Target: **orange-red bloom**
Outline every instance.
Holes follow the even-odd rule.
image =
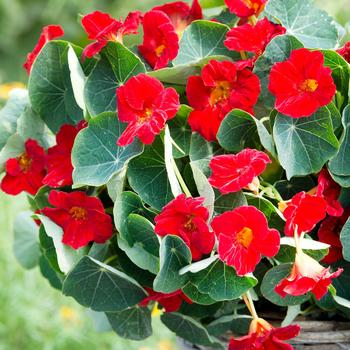
[[[292,325],[280,328],[276,328],[271,325],[263,319],[259,318],[258,319],[254,319],[251,323],[248,335],[237,339],[231,338],[228,350],[293,350],[293,347],[289,344],[285,343],[285,341],[294,338],[299,335],[300,329],[300,325]]]
[[[263,11],[265,4],[268,0],[225,0],[225,2],[229,9],[231,13],[233,13],[239,17],[249,17],[253,15],[257,16]]]
[[[83,57],[92,57],[98,53],[107,45],[108,41],[115,41],[122,42],[123,36],[130,34],[137,34],[137,30],[141,19],[141,13],[137,11],[129,13],[124,22],[116,20],[108,14],[99,11],[95,11],[83,17],[82,24],[90,40],[96,40],[84,48]]]
[[[56,136],[56,145],[48,149],[47,164],[48,171],[43,181],[44,184],[54,188],[72,185],[73,182],[72,177],[73,167],[71,159],[71,154],[75,138],[79,131],[86,126],[86,122],[81,122],[76,126],[66,124],[62,126]]]
[[[151,10],[144,15],[143,22],[143,26],[144,36],[142,45],[138,46],[139,51],[144,58],[152,68],[157,69],[163,68],[167,66],[169,62],[177,56],[179,48],[179,39],[174,26],[168,16],[164,12],[156,10]]]
[[[234,266],[237,274],[241,276],[254,271],[255,267],[260,261],[263,255],[269,257],[273,257],[278,253],[280,244],[280,236],[277,230],[269,228],[267,220],[263,213],[253,206],[242,206],[230,211],[226,212],[218,216],[213,219],[211,225],[219,241],[218,252],[220,259],[230,266]]]
[[[32,195],[36,194],[39,188],[43,186],[43,179],[46,173],[46,155],[44,149],[35,140],[29,139],[25,143],[25,151],[18,157],[7,160],[6,165],[6,174],[1,182],[1,189],[6,193],[12,195],[17,195],[23,191]]]
[[[131,78],[122,86],[117,89],[118,117],[120,121],[129,123],[117,143],[120,146],[125,146],[133,142],[136,135],[144,144],[151,144],[154,140],[155,136],[159,134],[164,127],[167,121],[175,116],[180,106],[179,101],[179,97],[175,89],[171,88],[164,88],[163,84],[155,78],[149,76],[145,74],[140,74]]]
[[[140,306],[145,307],[151,302],[154,301],[158,302],[164,309],[165,312],[174,312],[178,311],[183,302],[190,304],[194,303],[180,290],[176,291],[172,293],[166,294],[158,292],[146,287],[147,293],[148,291],[149,296],[142,300],[139,304]]]
[[[333,216],[341,216],[343,213],[343,209],[338,199],[341,191],[341,187],[333,180],[326,168],[321,170],[321,171],[318,177],[317,196],[321,196],[326,200],[327,204],[327,211],[328,215]]]
[[[288,236],[293,236],[297,227],[298,233],[299,235],[303,232],[309,232],[315,227],[317,223],[324,219],[326,216],[327,203],[325,199],[321,197],[315,196],[310,195],[304,192],[299,192],[301,193],[296,194],[288,204],[286,209],[283,212],[284,217],[286,218],[285,233]]]
[[[268,163],[271,163],[269,156],[263,152],[248,148],[241,151],[237,154],[221,155],[213,157],[210,163],[210,167],[212,171],[209,181],[212,186],[219,189],[221,193],[226,194],[233,192],[236,192],[246,187],[256,192],[257,190],[256,186],[258,183],[257,176],[263,173]]]
[[[342,244],[340,240],[340,232],[350,215],[350,208],[346,208],[341,217],[327,217],[321,224],[318,231],[318,237],[319,241],[330,245],[329,252],[325,258],[321,261],[328,264],[332,264],[338,261],[343,258],[342,249]]]
[[[348,41],[343,47],[335,51],[339,54],[349,63],[350,63],[350,41]]]
[[[202,10],[198,0],[193,0],[191,8],[187,3],[180,1],[168,3],[158,6],[154,7],[153,10],[161,11],[165,13],[169,18],[175,29],[175,30],[179,37],[181,37],[183,32],[187,26],[191,24],[194,20],[198,20],[203,18]]]
[[[155,217],[155,231],[158,235],[163,236],[170,234],[180,236],[191,250],[193,260],[199,260],[203,255],[211,252],[215,242],[214,234],[209,229],[207,222],[209,218],[209,213],[207,208],[203,206],[204,198],[188,198],[183,194],[181,194],[165,206],[160,214]]]
[[[217,132],[221,121],[231,109],[238,108],[253,114],[253,108],[257,101],[260,91],[260,83],[258,77],[248,69],[239,66],[232,62],[227,61],[221,62],[212,59],[208,64],[204,66],[200,76],[193,76],[189,77],[186,89],[187,96],[189,104],[196,110],[189,115],[189,123],[193,131],[199,132],[205,138],[209,141],[215,141]]]
[[[301,251],[297,251],[294,264],[290,275],[279,283],[275,288],[276,293],[283,297],[287,295],[298,296],[303,295],[309,292],[313,293],[319,301],[327,292],[329,287],[332,282],[332,279],[336,278],[342,273],[343,269],[339,268],[336,272],[332,273],[330,272],[330,268],[325,268],[312,258]]]
[[[266,17],[263,19],[258,21],[254,26],[248,23],[237,27],[232,28],[227,34],[226,39],[224,43],[227,48],[231,50],[238,51],[246,51],[254,53],[256,58],[262,54],[268,44],[275,36],[284,34],[286,31],[286,29],[280,25],[272,23]]]
[[[31,68],[36,58],[39,54],[42,49],[47,42],[60,37],[64,35],[64,32],[61,26],[57,25],[50,25],[43,27],[41,34],[39,38],[38,42],[32,52],[27,55],[27,57],[26,61],[23,65],[23,66],[26,70],[28,75],[30,74]]]
[[[62,242],[67,245],[71,246],[74,250],[85,246],[90,242],[103,243],[111,237],[113,233],[113,227],[111,217],[106,214],[102,203],[98,197],[90,197],[84,192],[79,191],[68,193],[55,191],[51,191],[48,198],[49,202],[54,208],[45,208],[40,211],[63,229],[63,233]]]
[[[324,66],[324,57],[322,53],[318,51],[310,51],[307,49],[302,48],[293,51],[287,61],[275,63],[272,68],[270,74],[268,87],[271,93],[276,97],[275,108],[281,113],[294,118],[305,117],[309,116],[316,112],[319,108],[330,103],[336,91],[336,87],[331,76],[332,72],[330,68]]]

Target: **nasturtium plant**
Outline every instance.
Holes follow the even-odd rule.
[[[298,336],[301,328],[293,320],[300,314],[311,319],[349,318],[350,298],[347,285],[350,273],[349,222],[350,218],[349,114],[350,43],[341,43],[339,26],[326,12],[303,0],[194,0],[191,5],[181,1],[157,6],[144,14],[135,10],[120,21],[99,10],[82,16],[82,25],[90,42],[84,49],[64,40],[64,31],[58,24],[44,27],[38,43],[24,65],[29,76],[28,89],[14,90],[0,113],[0,152],[1,190],[10,195],[27,194],[31,210],[19,214],[15,221],[14,253],[20,264],[28,270],[37,266],[51,285],[90,310],[89,314],[124,338],[141,341],[152,334],[152,310],[157,309],[165,326],[192,344],[218,349],[293,349],[284,342]],[[126,47],[122,37],[139,33],[140,28],[144,34],[138,46]],[[273,326],[268,322],[271,309],[285,317],[282,327]]]

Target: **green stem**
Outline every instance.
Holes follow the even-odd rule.
[[[115,260],[117,257],[117,255],[113,255],[111,256],[104,261],[104,264],[107,265],[111,262]]]
[[[181,174],[178,168],[174,159],[171,159],[172,163],[175,174],[184,193],[185,193],[187,197],[191,197],[192,196],[191,193],[188,188],[184,180],[183,179]]]

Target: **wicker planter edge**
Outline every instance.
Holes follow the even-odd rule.
[[[301,327],[302,330],[299,336],[289,343],[294,346],[295,350],[350,350],[350,323],[344,322],[301,321],[297,322]],[[194,345],[178,337],[177,342],[181,350],[215,350],[213,348]]]

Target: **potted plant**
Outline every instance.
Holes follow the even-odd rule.
[[[65,32],[60,26],[50,25],[44,28],[37,44],[24,65],[29,75],[28,90],[15,89],[0,114],[0,135],[1,189],[12,196],[26,191],[31,210],[18,215],[15,224],[14,254],[25,268],[38,267],[51,285],[90,310],[94,318],[125,338],[141,340],[151,335],[151,310],[160,310],[162,322],[185,341],[183,349],[302,349],[311,344],[337,349],[349,343],[350,295],[348,285],[350,273],[350,208],[349,76],[350,46],[340,44],[345,30],[326,13],[307,0],[202,1],[194,0],[192,5],[181,2],[160,5],[145,13],[131,12],[122,21],[98,11],[83,16],[82,24],[90,42],[84,49],[61,39]],[[137,46],[126,47],[124,36],[137,34],[140,25],[144,32]]]

